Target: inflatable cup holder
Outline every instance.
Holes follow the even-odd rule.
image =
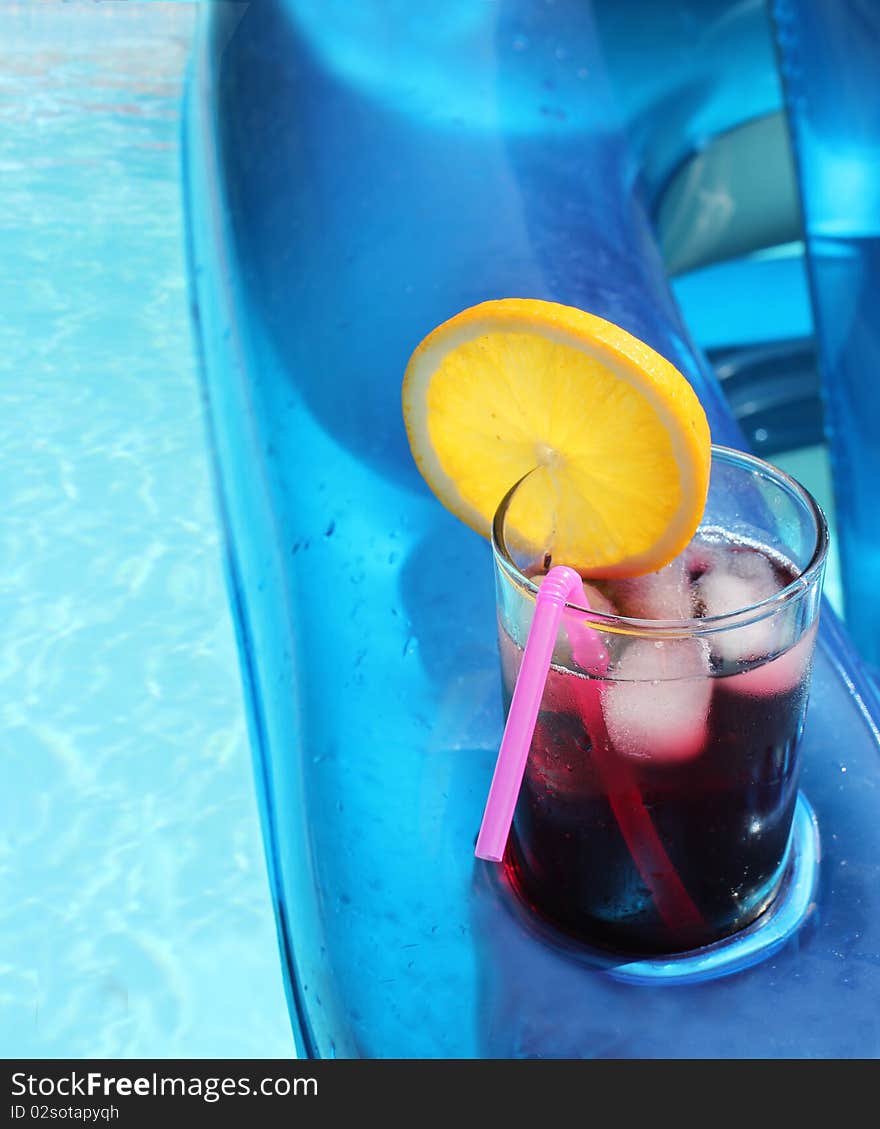
[[[501,866],[487,865],[511,910],[523,925],[545,943],[586,965],[616,980],[636,984],[692,984],[733,974],[748,968],[772,956],[797,932],[814,905],[820,856],[818,824],[813,809],[803,794],[799,793],[794,813],[789,855],[780,889],[770,906],[751,924],[731,936],[701,948],[674,954],[649,957],[616,956],[608,951],[595,949],[557,930],[537,917],[524,903]]]

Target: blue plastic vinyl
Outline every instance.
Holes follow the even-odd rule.
[[[315,4],[267,2],[215,7],[203,20],[189,88],[185,142],[191,271],[253,746],[291,1010],[303,1055],[383,1057],[865,1057],[880,1051],[880,857],[878,704],[848,638],[825,607],[804,744],[803,789],[815,812],[823,848],[815,903],[801,928],[765,959],[730,976],[673,986],[622,982],[525,930],[473,857],[473,847],[502,725],[489,547],[437,504],[411,463],[400,412],[400,380],[410,350],[437,322],[476,301],[513,294],[552,298],[611,317],[670,358],[693,381],[719,442],[744,443],[718,383],[694,344],[672,296],[640,186],[637,147],[631,147],[588,3]],[[737,58],[724,59],[721,36],[715,76],[733,118],[739,91]],[[646,100],[643,129],[676,128],[659,96]],[[662,23],[664,4],[640,13]]]
[[[797,163],[806,239],[807,261],[819,352],[840,546],[844,604],[852,636],[875,671],[880,668],[880,602],[876,597],[880,571],[880,533],[876,518],[876,500],[880,477],[880,331],[876,312],[880,286],[880,88],[876,79],[880,63],[880,6],[860,0],[776,0],[772,7]]]

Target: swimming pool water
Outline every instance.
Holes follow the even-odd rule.
[[[197,4],[63,2],[3,4],[3,64],[0,68],[0,251],[4,264],[0,329],[0,468],[4,500],[0,534],[0,734],[4,773],[0,793],[0,1056],[285,1056],[293,1053],[255,799],[236,655],[210,483],[184,262],[179,140],[182,83]]]

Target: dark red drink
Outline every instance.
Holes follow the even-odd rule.
[[[605,678],[585,675],[574,662],[551,667],[508,844],[506,869],[523,897],[555,925],[593,944],[619,951],[650,954],[685,950],[720,939],[752,922],[770,903],[783,876],[798,785],[798,744],[804,720],[814,628],[799,633],[789,619],[771,617],[704,637],[651,639],[608,636],[616,657]],[[743,584],[756,604],[794,579],[794,570],[747,545],[708,541],[691,547],[687,558],[652,578],[600,586],[615,608],[632,617],[656,598],[682,600],[695,619],[719,614],[719,601],[737,605]],[[500,634],[504,691],[508,705],[523,652],[502,627]]]

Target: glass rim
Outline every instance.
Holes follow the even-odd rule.
[[[769,617],[811,590],[821,576],[829,547],[829,532],[824,512],[810,492],[789,474],[758,456],[713,442],[711,446],[711,460],[739,466],[759,474],[796,498],[812,518],[816,533],[813,552],[808,563],[795,578],[771,596],[722,615],[676,619],[644,619],[601,612],[567,600],[565,607],[576,612],[598,629],[609,633],[660,637],[704,635],[744,627]],[[494,558],[509,578],[533,596],[537,596],[538,586],[518,568],[508,549],[504,535],[504,524],[508,509],[517,490],[533,471],[529,471],[508,490],[497,507],[492,521],[491,542]]]

